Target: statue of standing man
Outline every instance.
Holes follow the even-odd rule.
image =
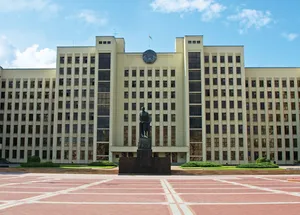
[[[150,136],[150,128],[151,118],[148,112],[146,112],[144,107],[142,107],[142,111],[141,111],[139,116],[140,126],[140,137],[149,138]]]

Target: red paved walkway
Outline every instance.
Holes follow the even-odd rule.
[[[283,214],[298,215],[300,210],[300,183],[288,181],[296,176],[195,176],[116,176],[94,175],[69,175],[47,174],[30,174],[16,175],[0,174],[0,215],[11,215],[19,214],[26,215],[55,214],[74,215],[91,214],[112,215],[117,214],[144,215],[155,215],[183,214],[190,215],[194,214],[217,215],[238,215],[242,214],[255,215],[266,214],[279,215]]]

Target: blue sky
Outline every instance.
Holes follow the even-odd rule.
[[[96,35],[114,35],[125,38],[127,52],[142,52],[148,48],[148,35],[152,35],[151,48],[158,52],[174,52],[175,37],[181,37],[185,35],[204,35],[204,45],[245,45],[245,63],[247,67],[279,67],[300,67],[300,40],[298,36],[300,32],[300,0],[294,0],[151,0],[9,0],[0,0],[0,20],[6,20],[0,23],[0,65],[7,67],[55,67],[55,58],[56,46],[81,45],[94,45]]]

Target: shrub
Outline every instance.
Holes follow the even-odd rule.
[[[271,163],[271,160],[266,158],[267,157],[261,157],[263,158],[258,158],[256,161],[256,163]]]
[[[40,157],[36,156],[30,156],[32,157],[28,157],[27,162],[28,163],[40,163],[41,161]]]
[[[87,165],[92,166],[116,166],[118,165],[114,163],[109,161],[96,161],[98,162],[93,162]]]
[[[55,163],[49,162],[44,162],[40,163],[36,162],[29,162],[27,163],[22,163],[20,164],[22,168],[23,167],[42,167],[46,168],[53,167],[60,167],[60,165]]]
[[[255,163],[241,164],[235,167],[238,168],[278,168],[280,167],[276,164],[274,164],[269,162],[266,162],[262,163]]]
[[[210,162],[205,162],[195,161],[191,161],[189,162],[188,162],[184,164],[181,165],[181,167],[221,167],[222,165],[218,163]]]

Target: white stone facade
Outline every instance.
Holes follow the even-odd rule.
[[[96,37],[96,45],[89,47],[57,47],[57,69],[4,69],[0,67],[0,156],[14,162],[24,162],[30,155],[39,155],[42,160],[60,163],[86,163],[105,159],[117,162],[120,156],[135,156],[138,142],[138,114],[143,105],[152,117],[151,129],[154,156],[169,156],[173,163],[181,163],[191,160],[204,160],[232,164],[252,162],[258,157],[266,156],[280,164],[290,164],[299,159],[300,147],[299,104],[300,94],[300,68],[244,68],[244,46],[203,46],[203,36],[186,36],[175,40],[175,52],[157,53],[157,60],[152,64],[145,63],[142,57],[143,53],[125,53],[125,42],[123,38],[107,37]]]

